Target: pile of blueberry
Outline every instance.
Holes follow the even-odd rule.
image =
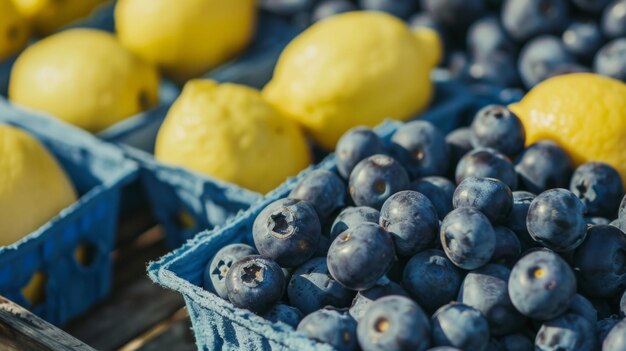
[[[389,140],[382,140],[369,128],[357,127],[344,134],[336,148],[337,171],[313,170],[284,198],[271,203],[257,216],[252,229],[253,245],[233,244],[220,249],[204,271],[204,286],[238,307],[248,309],[273,322],[289,325],[313,339],[330,344],[339,350],[444,350],[493,351],[558,350],[563,351],[626,350],[626,243],[626,202],[621,177],[613,167],[599,162],[585,163],[574,169],[569,155],[557,144],[547,140],[525,147],[525,132],[519,119],[504,106],[492,105],[480,109],[470,127],[460,128],[445,136],[429,122],[417,120],[400,126]]]
[[[522,86],[529,89],[548,77],[569,72],[592,71],[626,81],[626,0],[357,0],[260,0],[261,7],[278,14],[289,16],[302,27],[334,14],[360,9],[385,11],[404,19],[413,27],[428,27],[437,30],[445,42],[447,57],[445,64],[454,74],[466,79],[508,87]]]

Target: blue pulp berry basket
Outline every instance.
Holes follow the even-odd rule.
[[[254,220],[260,211],[268,204],[287,195],[301,179],[314,169],[336,170],[336,164],[333,155],[329,155],[321,163],[306,170],[296,177],[289,180],[244,212],[219,229],[201,233],[182,247],[151,264],[148,269],[150,277],[156,282],[170,289],[178,291],[184,296],[192,322],[197,344],[199,350],[229,349],[266,350],[292,349],[297,350],[331,350],[331,346],[312,341],[284,324],[274,324],[246,310],[238,309],[212,292],[202,289],[202,277],[204,268],[220,248],[233,243],[245,243],[253,245],[251,230]],[[492,103],[508,103],[519,99],[520,94],[513,92],[492,92],[490,88],[474,86],[466,88],[454,82],[437,84],[437,99],[430,110],[422,115],[422,119],[430,121],[446,132],[469,122],[476,110],[485,105]],[[384,140],[388,140],[401,123],[389,121],[377,128],[377,132]]]
[[[0,248],[0,294],[24,306],[29,307],[37,314],[55,324],[61,324],[82,313],[107,295],[111,287],[112,264],[110,254],[114,247],[121,189],[138,176],[138,165],[126,158],[118,148],[105,144],[88,134],[48,118],[42,118],[12,109],[3,109],[0,115],[0,123],[13,125],[31,134],[44,144],[60,163],[70,178],[80,196],[79,200],[37,230],[12,245]],[[29,282],[35,273],[41,273],[46,277],[44,302],[32,307],[20,291]],[[89,249],[89,264],[79,264],[75,257],[75,252],[79,244]]]
[[[160,88],[160,105],[119,123],[96,135],[103,140],[121,145],[126,154],[141,166],[140,178],[123,189],[122,212],[129,213],[133,210],[149,204],[157,221],[164,226],[168,245],[173,248],[179,246],[187,239],[203,229],[210,229],[223,223],[226,219],[247,208],[261,198],[261,194],[245,190],[235,185],[215,180],[180,168],[168,166],[158,162],[152,156],[157,133],[171,105],[180,92],[180,87],[168,81],[164,80]],[[274,15],[261,12],[255,37],[250,47],[239,57],[205,74],[203,78],[209,78],[221,82],[232,82],[260,88],[266,84],[271,77],[274,66],[283,48],[301,31],[293,27],[285,20]],[[65,28],[83,27],[114,31],[113,10],[116,2],[107,2],[89,17]],[[14,58],[0,64],[0,95],[6,95],[9,74]],[[0,96],[0,113],[19,109],[8,102],[5,97]],[[28,111],[35,116],[38,112]],[[22,109],[20,113],[28,113]]]

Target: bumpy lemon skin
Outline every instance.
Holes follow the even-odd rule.
[[[523,122],[526,132],[526,141],[529,145],[540,140],[549,139],[558,143],[568,152],[576,165],[591,161],[603,161],[617,168],[626,187],[626,124],[626,84],[614,79],[590,73],[574,73],[551,78],[541,83],[534,88],[518,103],[508,106]]]
[[[155,157],[163,162],[188,168],[222,180],[234,183],[257,192],[265,193],[276,187],[288,177],[293,176],[310,164],[310,154],[305,136],[295,122],[282,116],[270,105],[262,99],[261,95],[257,90],[240,85],[226,83],[219,85],[213,81],[196,79],[188,82],[182,92],[169,111],[156,139]]]
[[[406,120],[423,110],[432,98],[432,85],[429,75],[441,55],[441,44],[436,34],[427,28],[414,33],[398,18],[379,12],[360,12],[356,11],[337,15],[316,23],[292,41],[281,54],[272,79],[263,90],[264,97],[283,113],[304,125],[319,145],[331,151],[342,134],[352,127],[358,125],[375,126],[387,118]]]
[[[157,104],[159,78],[156,68],[145,62],[120,45],[113,35],[104,31],[89,29],[71,29],[54,34],[28,47],[18,58],[13,66],[9,83],[9,97],[12,102],[29,108],[46,112],[67,122],[92,132],[97,132]]]
[[[0,0],[0,62],[6,59],[17,52],[25,46],[30,35],[30,30],[26,18],[17,11],[11,0]]]
[[[191,78],[202,74],[232,58],[246,48],[254,34],[257,13],[255,0],[119,0],[116,6],[115,13],[116,31],[122,44],[146,60],[161,67],[167,75],[181,83]]]
[[[88,15],[99,5],[108,0],[65,0],[61,1],[57,0],[11,0],[17,8],[29,21],[37,34],[44,36],[50,34],[63,26]]]

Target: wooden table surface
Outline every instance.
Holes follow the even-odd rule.
[[[147,210],[138,210],[120,221],[117,250],[112,253],[112,259],[114,263],[114,279],[112,293],[106,300],[93,307],[84,315],[72,321],[61,330],[40,319],[24,309],[0,296],[0,351],[75,351],[111,350],[132,351],[136,350],[151,351],[190,351],[196,349],[188,317],[181,294],[162,288],[151,281],[146,274],[147,263],[158,258],[169,251],[164,243],[161,228],[155,225]]]

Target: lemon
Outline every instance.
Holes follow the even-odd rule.
[[[119,0],[115,9],[116,30],[120,40],[125,46],[146,60],[159,66],[172,78],[181,82],[204,73],[231,58],[245,48],[251,40],[255,26],[256,12],[255,0]]]
[[[0,62],[18,51],[25,46],[29,36],[29,28],[26,19],[19,13],[10,0],[0,0]]]
[[[286,47],[279,59],[272,79],[263,90],[263,96],[284,114],[303,124],[322,147],[332,150],[340,136],[351,127],[358,125],[375,126],[386,118],[407,119],[425,108],[432,97],[432,84],[428,75],[441,56],[441,44],[435,32],[429,29],[420,29],[414,33],[398,18],[379,12],[351,12],[331,17],[315,24],[297,37]]]
[[[603,161],[617,168],[626,186],[626,123],[626,84],[614,79],[590,73],[576,73],[553,77],[537,85],[518,103],[510,106],[511,110],[519,116],[525,126],[527,143],[531,144],[543,139],[550,139],[558,143],[569,153],[576,165],[591,161]]]
[[[56,160],[40,142],[25,132],[14,127],[0,124],[0,214],[0,229],[0,246],[10,245],[37,229],[54,217],[62,210],[75,202],[77,198],[76,192],[71,182]],[[43,294],[43,286],[45,279],[42,274],[37,274],[24,290],[25,296],[33,303],[40,301]]]
[[[16,7],[29,21],[38,34],[42,35],[46,35],[73,21],[89,15],[95,7],[107,0],[12,0]]]
[[[155,105],[158,98],[158,74],[155,68],[141,60],[119,44],[112,34],[102,31],[90,29],[70,29],[50,36],[27,48],[18,58],[12,70],[9,85],[9,97],[14,103],[45,112],[91,132],[96,132],[106,128],[113,124]]]
[[[157,137],[155,155],[160,160],[166,163],[182,166],[225,181],[231,182],[255,191],[265,193],[274,188],[288,177],[296,174],[310,163],[310,156],[306,140],[296,123],[284,117],[262,99],[261,95],[257,90],[236,84],[219,84],[210,80],[195,79],[188,82],[184,87],[182,92],[169,111]]]

